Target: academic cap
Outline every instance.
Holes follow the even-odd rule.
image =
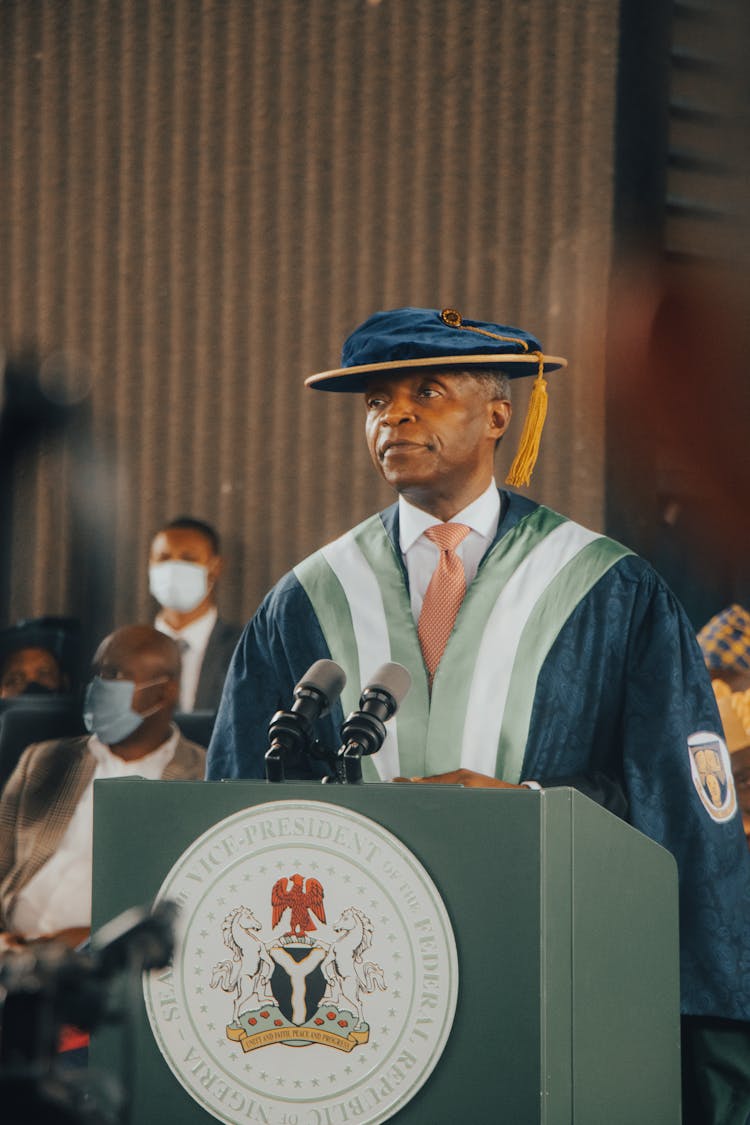
[[[512,378],[532,375],[536,376],[518,452],[506,481],[513,486],[528,484],[536,459],[547,407],[546,381],[543,374],[568,366],[565,358],[544,355],[539,339],[516,327],[465,319],[456,309],[428,309],[409,307],[374,313],[346,339],[342,352],[341,368],[314,374],[304,381],[312,389],[336,392],[363,392],[373,375],[419,368],[473,367],[498,370]]]

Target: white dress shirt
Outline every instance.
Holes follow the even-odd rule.
[[[433,516],[414,506],[399,496],[399,544],[405,563],[409,580],[411,607],[414,620],[418,622],[425,594],[440,557],[439,547],[424,535],[425,530],[441,522]],[[500,497],[494,479],[484,493],[449,521],[469,526],[471,530],[455,552],[463,563],[467,587],[475,577],[481,560],[496,536],[500,514]]]
[[[94,735],[89,738],[87,748],[96,760],[96,767],[90,782],[82,794],[72,817],[56,851],[20,892],[14,904],[9,921],[12,930],[31,938],[73,927],[91,926],[91,906],[93,833],[93,784],[95,780],[137,776],[155,780],[161,778],[164,770],[173,758],[179,737],[179,730],[174,726],[170,737],[157,749],[137,760],[124,761]]]
[[[218,609],[214,606],[201,616],[180,630],[174,630],[158,615],[155,621],[156,629],[171,637],[181,645],[181,671],[179,709],[184,712],[191,712],[194,708],[196,693],[202,665],[209,639],[218,618]]]

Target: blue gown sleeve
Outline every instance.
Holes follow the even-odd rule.
[[[683,1013],[750,1020],[750,861],[738,812],[724,817],[695,780],[688,741],[697,732],[721,733],[721,725],[710,681],[690,622],[667,586],[644,561],[630,556],[613,567],[578,606],[561,631],[540,672],[523,774],[544,784],[566,776],[604,774],[622,787],[627,803],[627,821],[673,853],[679,870],[682,1004]],[[724,782],[727,793],[733,785],[730,771]]]
[[[628,652],[628,692],[623,717],[623,767],[632,824],[674,854],[679,871],[682,999],[683,1014],[750,1020],[750,863],[739,808],[725,818],[718,812],[691,765],[690,737],[699,732],[723,735],[715,698],[692,625],[666,586],[659,581],[634,604]],[[728,757],[722,789],[732,797],[734,786]]]
[[[291,573],[271,591],[243,631],[228,671],[207,755],[206,778],[212,780],[238,778],[265,779],[265,754],[268,748],[268,725],[273,713],[292,706],[294,687],[316,660],[331,657],[307,595]],[[338,704],[327,719],[320,720],[316,733],[327,746],[333,746],[342,717]],[[324,771],[320,763],[312,761],[291,765],[286,775],[290,778],[320,778]]]

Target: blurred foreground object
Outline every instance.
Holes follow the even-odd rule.
[[[0,352],[0,525],[5,530],[0,545],[0,620],[8,620],[19,615],[11,594],[11,577],[13,564],[14,524],[19,512],[27,509],[29,502],[17,489],[25,458],[38,459],[47,448],[60,448],[61,443],[69,443],[79,457],[83,454],[90,413],[92,373],[85,359],[61,352],[55,352],[42,359],[33,348],[27,348],[11,355]],[[28,558],[24,558],[23,565],[28,568]]]
[[[727,600],[742,600],[746,588],[750,537],[746,515],[750,476],[750,443],[746,440],[750,413],[750,321],[746,309],[746,269],[740,264],[661,262],[635,257],[614,282],[609,325],[611,404],[619,435],[614,441],[611,486],[619,510],[628,510],[637,531],[628,538],[662,571],[686,604],[691,602],[685,591],[723,591]]]
[[[28,349],[15,356],[0,355],[0,449],[3,459],[47,433],[58,431],[67,424],[72,412],[90,397],[92,379],[91,372],[85,360],[58,351],[43,359]]]
[[[67,1070],[61,1063],[56,1048],[64,1025],[70,1024],[89,1032],[106,1023],[128,1023],[133,1015],[127,985],[137,981],[142,972],[167,966],[174,950],[173,929],[177,908],[172,902],[162,902],[152,912],[140,907],[125,912],[94,934],[85,951],[72,951],[59,942],[31,943],[0,957],[0,1097],[3,1125],[84,1125],[119,1125],[127,1120],[127,1093],[133,1060],[126,1049],[122,1055],[123,1073],[118,1077],[85,1070]]]

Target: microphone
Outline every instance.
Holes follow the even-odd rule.
[[[379,750],[386,736],[385,724],[395,713],[411,687],[411,675],[405,667],[397,663],[387,663],[378,668],[364,688],[359,701],[359,710],[352,712],[346,719],[341,729],[343,744],[339,751],[339,759],[343,761],[346,781],[353,784],[361,781],[361,756],[371,756]]]
[[[313,664],[294,688],[294,702],[290,711],[279,710],[273,716],[268,727],[269,748],[265,756],[267,780],[271,782],[280,782],[284,780],[284,754],[301,754],[308,750],[313,740],[313,724],[318,718],[326,715],[339,696],[346,682],[346,676],[342,668],[332,660],[320,659]]]

